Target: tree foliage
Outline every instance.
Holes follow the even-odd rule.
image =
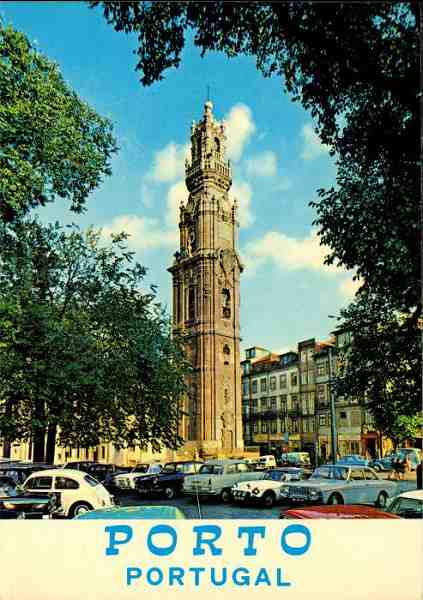
[[[98,186],[104,176],[110,174],[110,158],[117,149],[110,122],[100,116],[86,103],[81,100],[66,84],[57,65],[33,49],[25,35],[9,26],[4,26],[0,19],[0,220],[12,222],[26,215],[29,210],[60,198],[68,201],[72,211],[81,212],[89,193]]]
[[[58,429],[58,440],[63,445],[87,447],[111,440],[116,446],[138,445],[142,447],[151,442],[156,450],[162,446],[177,447],[181,441],[176,434],[179,415],[179,399],[186,389],[187,366],[179,339],[171,336],[170,323],[156,302],[154,291],[147,293],[139,292],[146,269],[136,263],[124,243],[124,235],[115,236],[110,246],[102,245],[101,234],[91,229],[82,233],[75,225],[66,232],[59,224],[43,226],[36,221],[25,221],[16,226],[13,235],[5,232],[8,250],[2,254],[0,277],[0,430],[2,438],[15,441],[34,439],[36,459],[43,460],[45,433]]]
[[[362,286],[355,302],[341,313],[341,325],[353,332],[353,345],[348,361],[350,368],[339,384],[345,394],[372,398],[371,409],[381,424],[388,412],[410,414],[419,410],[421,385],[419,371],[421,338],[418,324],[421,313],[420,282],[419,172],[420,166],[419,117],[419,58],[421,23],[421,5],[416,2],[325,3],[321,2],[181,2],[90,2],[91,7],[102,5],[105,18],[116,30],[138,35],[138,64],[142,85],[149,85],[161,79],[166,68],[179,66],[187,33],[192,32],[195,44],[203,51],[220,51],[231,57],[243,54],[254,56],[258,68],[265,77],[280,76],[287,92],[310,111],[322,142],[329,145],[337,166],[336,182],[330,189],[320,190],[311,204],[315,209],[321,242],[331,248],[325,262],[355,270]]]

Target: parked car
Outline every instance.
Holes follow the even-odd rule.
[[[135,489],[142,495],[152,495],[156,494],[163,495],[168,499],[172,499],[177,495],[181,494],[185,477],[197,474],[204,463],[200,461],[182,461],[166,463],[160,473],[142,476],[135,478]]]
[[[44,496],[28,492],[24,492],[15,484],[14,480],[9,477],[2,477],[0,479],[0,519],[17,519],[50,518],[57,507],[57,499],[53,494]]]
[[[397,459],[397,454],[391,453],[382,458],[376,459],[371,460],[369,464],[370,467],[379,472],[382,471],[389,472],[393,470],[393,461]]]
[[[326,505],[322,506],[310,506],[299,508],[293,508],[282,510],[280,514],[280,519],[313,519],[317,518],[322,519],[393,519],[399,518],[397,515],[388,513],[373,507],[357,505],[341,505],[331,506]]]
[[[66,469],[74,469],[83,471],[89,474],[96,479],[101,482],[103,482],[105,478],[114,474],[118,473],[118,468],[113,464],[94,462],[96,461],[75,461],[66,463],[64,467]]]
[[[263,455],[265,456],[260,456],[256,463],[256,467],[254,467],[258,470],[262,470],[276,467],[276,461],[274,456],[272,455]]]
[[[338,460],[336,464],[356,466],[369,466],[370,461],[365,457],[360,455],[354,454],[350,455],[346,455],[342,457]]]
[[[14,481],[16,485],[20,485],[24,483],[27,478],[34,472],[53,468],[53,466],[42,463],[33,463],[20,461],[16,462],[12,462],[4,463],[0,464],[0,477],[10,477]]]
[[[202,465],[197,475],[184,479],[183,492],[193,497],[212,497],[219,498],[224,502],[229,502],[232,498],[231,488],[237,483],[248,480],[256,480],[263,477],[262,472],[252,470],[250,466],[243,460],[231,459],[225,460],[211,460]]]
[[[340,504],[373,503],[380,508],[384,508],[387,504],[388,499],[396,495],[397,491],[397,484],[391,481],[380,479],[374,470],[368,467],[333,465],[324,465],[316,469],[308,481],[296,483],[287,484],[280,494],[290,502],[300,502],[306,504]]]
[[[231,491],[233,498],[236,503],[242,503],[257,502],[262,504],[266,507],[271,507],[273,504],[281,499],[281,493],[284,483],[292,481],[301,481],[306,477],[304,469],[291,467],[270,469],[263,475],[261,479],[245,481],[237,483],[233,486]]]
[[[403,518],[423,518],[423,490],[414,490],[402,493],[392,500],[387,509],[387,511],[392,515],[396,515]]]
[[[410,462],[412,472],[415,471],[417,466],[422,459],[422,451],[418,448],[398,448],[396,453],[399,460],[403,460],[407,456]]]
[[[76,516],[75,519],[82,520],[111,519],[125,520],[142,519],[152,520],[185,519],[187,518],[181,509],[177,507],[166,505],[160,506],[129,506],[123,507],[121,506],[95,510]]]
[[[151,464],[145,463],[135,465],[129,472],[125,473],[117,474],[109,480],[109,485],[117,491],[131,491],[135,490],[135,480],[141,476],[156,475],[162,471],[162,464],[156,463]]]
[[[305,468],[309,467],[311,470],[311,462],[309,453],[305,452],[290,452],[281,454],[278,461],[277,460],[278,466],[282,467],[287,466]]]
[[[95,509],[113,506],[114,502],[113,498],[101,483],[85,472],[65,468],[67,469],[53,469],[33,473],[26,481],[23,486],[25,490],[34,493],[45,495],[54,493],[60,505],[58,512],[64,516],[73,517],[84,512]]]

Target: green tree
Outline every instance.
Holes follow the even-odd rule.
[[[421,338],[418,325],[421,314],[420,281],[419,174],[420,162],[419,121],[419,57],[421,25],[421,4],[414,2],[319,3],[315,2],[179,2],[95,2],[89,6],[102,6],[105,18],[116,30],[138,35],[138,69],[143,86],[160,80],[167,68],[179,66],[187,32],[192,33],[194,42],[203,52],[220,51],[231,57],[241,54],[254,56],[258,68],[265,77],[280,76],[285,90],[312,113],[320,139],[329,146],[337,164],[336,181],[330,189],[320,190],[311,204],[315,209],[321,242],[331,248],[325,262],[355,270],[361,282],[361,290],[355,302],[341,313],[342,327],[352,329],[353,345],[349,359],[350,375],[345,374],[339,384],[345,395],[362,395],[372,399],[370,409],[380,421],[388,406],[395,416],[402,413],[410,416],[419,409]],[[389,366],[389,376],[385,372],[385,356]]]
[[[66,200],[74,212],[81,212],[90,192],[98,186],[104,176],[110,174],[110,158],[117,149],[110,122],[100,116],[71,90],[62,78],[57,65],[33,49],[25,35],[9,26],[4,26],[0,19],[0,220],[12,222],[26,215],[31,208],[42,206],[59,198]]]
[[[2,261],[0,273],[0,436],[9,441],[33,440],[34,444],[34,460],[52,460],[56,438],[63,445],[87,447],[109,440],[119,446],[152,444],[155,449],[163,446],[176,447],[182,442],[176,433],[179,415],[179,400],[186,391],[187,366],[180,339],[171,336],[170,322],[156,301],[154,290],[144,294],[139,290],[146,270],[133,260],[133,256],[126,248],[123,234],[113,238],[111,245],[105,245],[99,232],[92,230],[81,232],[75,225],[67,231],[57,224],[44,226],[36,221],[24,221],[15,226],[13,234],[4,232]],[[47,453],[44,445],[47,433]]]

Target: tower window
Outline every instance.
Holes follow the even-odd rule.
[[[228,289],[224,288],[222,291],[222,314],[224,318],[230,318],[231,316],[230,299],[231,301],[230,293]]]
[[[231,354],[230,353],[230,349],[228,345],[226,343],[223,348],[223,353],[227,355]]]
[[[214,140],[215,153],[220,154],[220,148],[221,148],[220,144],[220,140],[216,137]]]
[[[192,287],[189,288],[188,301],[188,318],[190,321],[195,319],[195,289]]]

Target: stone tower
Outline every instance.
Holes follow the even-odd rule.
[[[169,270],[173,278],[173,327],[187,334],[188,351],[194,370],[190,383],[190,391],[184,409],[187,414],[182,420],[180,433],[186,441],[185,449],[197,449],[206,455],[229,454],[243,449],[241,404],[240,339],[240,302],[239,287],[242,265],[237,253],[237,203],[229,201],[228,192],[232,184],[230,162],[225,160],[225,139],[224,125],[215,120],[212,113],[213,105],[209,101],[205,104],[203,118],[197,123],[193,122],[191,130],[191,159],[186,161],[186,184],[189,194],[187,204],[180,206],[180,247]]]

